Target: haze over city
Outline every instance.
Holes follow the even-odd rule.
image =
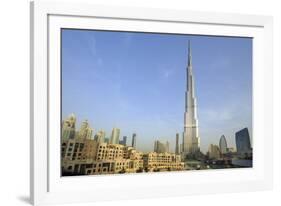
[[[94,133],[101,129],[106,130],[106,136],[110,137],[113,126],[121,129],[120,137],[125,136],[131,137],[133,133],[137,133],[137,148],[145,152],[153,150],[153,144],[156,139],[170,142],[170,149],[174,150],[176,132],[182,136],[185,100],[186,74],[188,51],[187,41],[191,40],[192,60],[198,111],[199,133],[201,140],[200,150],[206,152],[209,144],[213,143],[218,144],[221,135],[225,135],[229,146],[235,147],[234,135],[237,130],[247,127],[252,138],[252,38],[211,37],[207,36],[155,34],[119,32],[89,31],[85,30],[62,30],[62,119],[73,113],[77,116],[78,129],[82,121],[87,119],[94,130]]]

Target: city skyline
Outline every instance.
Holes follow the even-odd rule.
[[[95,129],[94,134],[102,129],[106,131],[106,137],[110,137],[111,130],[116,127],[120,129],[120,137],[125,136],[131,137],[133,133],[137,133],[137,148],[143,151],[153,151],[153,143],[156,139],[170,142],[174,151],[177,132],[182,140],[184,103],[185,77],[188,56],[187,47],[187,41],[192,40],[193,68],[196,84],[196,89],[201,145],[201,150],[206,153],[209,144],[218,144],[221,135],[225,135],[230,147],[235,147],[234,138],[235,132],[247,126],[251,135],[251,106],[252,88],[251,69],[252,59],[251,54],[252,40],[248,38],[215,37],[183,35],[150,34],[118,32],[63,30],[62,53],[62,79],[63,93],[62,118],[66,118],[71,113],[75,113],[78,117],[78,129],[83,120],[88,118],[90,126]],[[103,42],[107,42],[106,46],[101,46]],[[136,54],[131,54],[130,50],[134,50]],[[206,49],[211,51],[206,56]],[[150,55],[144,51],[151,51]],[[113,62],[110,62],[109,56]],[[131,141],[130,137],[127,142]]]
[[[121,137],[120,128],[112,128],[112,129],[108,136],[103,129],[98,129],[92,128],[88,121],[89,120],[84,120],[80,126],[81,127],[74,127],[71,125],[76,125],[76,116],[72,112],[67,118],[62,121],[62,125],[69,125],[66,127],[70,128],[75,129],[72,136],[71,131],[67,129],[62,126],[62,140],[84,139],[93,140],[97,142],[112,144],[120,144],[124,146],[131,147],[135,149],[140,152],[148,153],[151,152],[155,152],[155,142],[162,143],[164,142],[170,146],[170,142],[162,139],[154,139],[154,148],[148,151],[144,151],[140,149],[137,149],[136,144],[136,138],[137,134],[135,133],[132,134],[131,137],[125,136]],[[227,140],[223,134],[220,138],[218,143],[213,142],[208,145],[208,150],[203,152],[203,154],[208,155],[209,149],[211,145],[217,147],[221,155],[225,154],[229,152],[245,152],[243,151],[239,150],[237,144],[243,145],[243,147],[247,147],[246,152],[252,150],[249,132],[247,127],[235,132],[235,145],[227,146]],[[176,133],[175,140],[175,147],[174,149],[169,146],[167,150],[161,153],[165,152],[179,154],[185,154],[183,146],[180,142],[180,138],[178,133]],[[244,136],[240,137],[242,143],[237,139],[237,134],[241,134],[239,133],[243,132]],[[118,131],[118,135],[113,135],[117,129]],[[188,152],[191,154],[195,154],[196,152]],[[74,122],[72,121],[73,117],[75,120]],[[87,126],[84,126],[86,122]]]

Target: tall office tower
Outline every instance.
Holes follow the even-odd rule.
[[[113,128],[111,137],[110,142],[112,144],[119,144],[120,129],[118,128]]]
[[[119,141],[119,144],[126,146],[127,138],[127,136],[123,136],[123,139]]]
[[[179,133],[176,133],[176,141],[175,150],[175,154],[180,154],[180,149],[179,146],[180,148],[179,141]]]
[[[245,128],[235,133],[235,138],[236,142],[237,152],[241,154],[246,153],[251,153],[252,151],[251,146],[249,133],[247,128]]]
[[[227,152],[227,143],[226,139],[224,135],[222,135],[219,141],[219,146],[221,154],[226,154]]]
[[[76,118],[74,114],[71,114],[69,117],[62,122],[62,139],[65,140],[70,139],[74,139],[75,135],[75,128],[76,122]]]
[[[169,144],[168,140],[166,143],[164,143],[158,140],[157,139],[154,143],[154,152],[158,153],[162,153],[169,152]]]
[[[136,133],[133,133],[132,138],[132,147],[136,149]]]
[[[91,129],[89,124],[88,121],[89,120],[84,120],[86,121],[83,121],[80,129],[78,133],[78,137],[82,139],[92,139],[92,137],[93,129]]]
[[[101,130],[94,136],[94,140],[98,142],[98,143],[102,143],[105,142],[105,131]]]
[[[186,78],[187,80],[185,96],[185,105],[184,122],[183,143],[183,154],[185,157],[185,154],[195,153],[200,150],[200,141],[198,127],[197,110],[196,95],[195,97],[194,79],[192,69],[192,58],[190,42],[189,40],[188,50],[189,52],[187,70],[187,76]]]

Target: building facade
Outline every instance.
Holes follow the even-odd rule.
[[[93,130],[94,129],[90,128],[90,126],[87,120],[86,120],[82,122],[81,127],[78,133],[78,138],[83,139],[92,139]]]
[[[100,143],[106,142],[105,141],[105,131],[101,130],[94,136],[94,140]]]
[[[83,175],[106,174],[126,173],[135,172],[139,172],[143,171],[143,157],[142,153],[138,152],[133,148],[118,144],[114,144],[100,143],[94,140],[77,138],[73,139],[66,140],[62,142],[62,171],[63,175]]]
[[[87,160],[96,159],[97,149],[98,144],[96,141],[89,139],[76,138],[74,139],[63,140],[62,143],[61,152],[62,162],[81,161]]]
[[[247,128],[245,128],[235,133],[235,137],[236,143],[237,152],[241,154],[248,154],[252,153],[252,151],[251,146],[249,133]]]
[[[174,154],[170,153],[161,153],[151,152],[143,155],[143,159],[144,169],[151,172],[154,171],[172,171],[183,170],[184,168],[184,164],[181,160],[181,156],[179,155]]]

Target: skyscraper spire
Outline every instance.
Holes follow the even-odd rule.
[[[187,71],[186,79],[187,83],[187,86],[185,94],[185,105],[184,122],[183,143],[183,156],[187,155],[185,154],[195,153],[200,150],[200,141],[198,129],[197,108],[197,104],[195,95],[194,84],[194,79],[192,69],[192,61],[191,48],[190,41],[188,41],[188,63],[186,71]]]
[[[189,53],[188,58],[188,66],[191,66],[192,64],[192,59],[191,48],[191,44],[189,39],[188,44],[188,55]]]

